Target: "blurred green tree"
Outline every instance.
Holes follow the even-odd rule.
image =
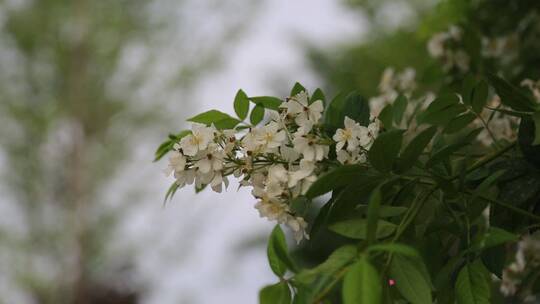
[[[3,171],[2,182],[5,192],[2,198],[4,205],[10,204],[22,218],[19,229],[11,227],[0,230],[0,250],[4,255],[2,274],[12,287],[37,303],[106,303],[99,297],[114,290],[115,286],[105,286],[98,266],[105,264],[108,233],[126,204],[119,202],[103,202],[105,190],[121,166],[131,158],[132,145],[144,143],[140,131],[156,130],[148,125],[163,118],[171,105],[163,101],[180,93],[186,95],[202,73],[218,64],[222,50],[239,36],[247,18],[230,18],[239,11],[250,12],[256,6],[243,3],[227,4],[210,1],[203,5],[195,1],[90,1],[40,0],[36,1],[5,1],[1,2],[0,56],[0,136]],[[217,29],[212,37],[205,37],[196,15],[204,13],[203,8],[209,11]],[[115,303],[132,303],[137,295],[128,293],[115,296]],[[115,212],[103,211],[105,205],[121,206]],[[0,290],[5,300],[9,301],[9,290]],[[192,104],[183,99],[184,110]]]

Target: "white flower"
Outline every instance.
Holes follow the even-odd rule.
[[[336,151],[340,151],[347,143],[347,150],[352,151],[357,148],[359,143],[358,139],[361,134],[361,126],[357,122],[353,120],[348,117],[345,117],[344,124],[345,129],[338,129],[333,137],[334,141],[336,141]]]
[[[211,143],[208,147],[208,149],[200,152],[197,156],[200,158],[195,162],[194,167],[199,168],[200,172],[204,174],[215,171],[219,171],[223,169],[223,161],[224,155],[223,151],[218,149],[218,147],[215,143]]]
[[[337,152],[337,160],[342,164],[346,165],[348,164],[365,163],[367,159],[365,153],[361,153],[359,152],[361,151],[357,150],[350,152],[343,150]]]
[[[393,68],[389,67],[384,70],[379,83],[379,90],[384,93],[393,90],[395,85],[394,82],[394,76],[395,72]]]
[[[295,122],[299,127],[298,131],[302,134],[307,134],[312,128],[320,119],[322,117],[322,113],[324,109],[323,102],[320,100],[315,101],[309,105],[307,93],[304,91],[292,97],[286,102],[281,106],[287,109],[287,114],[295,117]]]
[[[311,161],[304,159],[303,158],[300,162],[298,170],[290,172],[289,171],[288,187],[291,188],[295,187],[298,183],[312,174],[315,169],[315,162]]]
[[[305,239],[309,239],[309,236],[306,231],[308,225],[305,220],[301,217],[297,217],[289,216],[287,219],[285,224],[293,231],[294,237],[297,243],[300,243],[301,240],[305,238]]]
[[[260,217],[265,217],[271,220],[276,221],[279,223],[284,223],[288,219],[289,213],[289,206],[282,202],[277,199],[264,196],[257,204],[256,202],[255,208],[259,211]]]
[[[275,122],[271,122],[265,126],[257,133],[256,138],[257,142],[261,145],[265,147],[267,151],[280,147],[282,143],[286,140],[286,133],[284,130],[280,130],[280,126]]]
[[[210,183],[212,189],[216,192],[221,193],[222,191],[222,186],[224,183],[225,187],[226,188],[227,188],[229,184],[227,177],[223,177],[221,171],[216,171]]]
[[[232,129],[227,129],[229,130],[225,130],[221,131],[223,137],[225,142],[224,145],[224,151],[227,153],[231,153],[236,145],[236,130]]]
[[[439,58],[443,56],[444,56],[445,50],[445,43],[450,37],[449,33],[443,32],[442,33],[438,33],[432,36],[430,40],[428,42],[427,48],[430,55],[434,58]]]
[[[306,136],[300,136],[296,135],[293,141],[294,150],[299,153],[303,155],[304,159],[311,161],[315,160],[320,161],[328,156],[329,148],[327,145],[323,145],[317,144],[315,139],[304,137]]]
[[[194,123],[192,127],[192,134],[189,135],[182,138],[179,145],[185,155],[191,156],[195,156],[198,152],[206,149],[209,143],[213,140],[215,132],[215,127],[207,127],[202,124]]]
[[[248,131],[248,132],[242,139],[242,145],[245,149],[247,151],[257,151],[260,147],[259,135],[260,129],[258,128],[253,128]]]
[[[175,143],[174,148],[175,150],[172,151],[170,156],[169,157],[169,163],[167,168],[166,171],[167,176],[169,176],[172,172],[183,171],[185,168],[187,160],[185,156],[178,150],[180,145],[176,144]]]
[[[300,154],[294,150],[294,148],[289,147],[285,145],[282,145],[279,150],[280,152],[280,156],[286,161],[290,163],[294,162],[300,158]]]
[[[176,183],[178,184],[180,188],[184,187],[186,184],[189,185],[193,184],[195,180],[196,176],[196,174],[195,170],[189,169],[190,170],[177,171],[173,172],[176,179]]]
[[[380,130],[380,120],[376,119],[375,120],[371,122],[368,126],[369,127],[362,127],[361,125],[360,131],[359,142],[362,147],[366,150],[369,150],[375,139],[378,135]]]
[[[288,181],[288,172],[282,164],[277,164],[279,165],[273,165],[269,167],[268,172],[268,182],[284,183]]]

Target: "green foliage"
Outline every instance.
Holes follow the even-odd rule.
[[[371,265],[367,257],[364,256],[359,259],[359,261],[352,265],[345,276],[343,284],[343,302],[346,304],[374,304],[381,303],[382,295],[381,281],[376,269]]]
[[[427,304],[432,303],[431,286],[429,275],[421,270],[424,269],[422,264],[418,261],[401,255],[395,255],[392,260],[389,272],[390,278],[394,279],[396,283],[396,288],[398,289],[405,299],[414,304]]]
[[[289,304],[291,301],[291,293],[289,287],[286,282],[280,282],[275,284],[264,287],[259,293],[259,303],[264,304]]]
[[[327,228],[339,234],[350,238],[367,240],[368,234],[368,224],[367,220],[363,219],[350,219],[348,220],[340,221],[332,224]],[[374,234],[374,238],[378,239],[385,238],[393,234],[394,230],[395,232],[396,225],[386,221],[382,220],[378,220],[376,223],[376,229]]]
[[[293,271],[297,270],[287,251],[287,246],[284,233],[278,225],[276,225],[271,234],[268,242],[267,251],[268,258],[269,264],[273,272],[279,277],[283,277],[288,268]]]
[[[241,122],[237,119],[227,114],[217,110],[210,110],[203,113],[197,115],[186,120],[188,121],[208,125],[214,125],[218,129],[230,129],[234,127]]]
[[[457,304],[486,304],[490,303],[491,292],[489,280],[489,276],[481,261],[477,260],[469,264],[466,264],[459,272],[456,283],[456,288]]]
[[[249,99],[245,92],[243,90],[239,90],[236,95],[234,101],[234,107],[236,114],[240,120],[244,120],[246,118],[249,111]]]
[[[399,153],[401,147],[403,136],[403,130],[394,130],[383,133],[379,136],[375,141],[369,151],[368,156],[370,162],[373,167],[383,173],[387,173],[391,171]]]

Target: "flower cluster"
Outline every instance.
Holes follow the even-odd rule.
[[[209,184],[213,190],[219,192],[228,185],[228,176],[232,175],[240,180],[240,186],[252,186],[252,194],[258,201],[255,205],[261,216],[285,225],[292,230],[297,241],[308,238],[306,231],[307,224],[304,218],[294,212],[290,202],[305,193],[319,175],[336,163],[328,159],[330,148],[335,146],[337,160],[342,164],[362,163],[366,161],[366,154],[379,132],[379,121],[373,118],[368,126],[362,126],[352,119],[345,117],[344,128],[338,129],[332,138],[325,134],[320,121],[324,108],[322,100],[311,100],[305,90],[296,95],[286,99],[280,106],[278,111],[271,111],[268,122],[263,125],[254,126],[244,131],[235,129],[219,130],[212,125],[194,124],[191,133],[174,145],[174,150],[169,158],[168,173],[173,173],[179,187],[194,183],[198,189]]]
[[[401,94],[411,98],[412,93],[416,87],[416,71],[412,68],[407,68],[400,72],[397,72],[393,67],[389,67],[384,70],[378,87],[380,94],[370,99],[370,104],[373,113],[377,114],[387,105],[393,103],[396,98]]]
[[[518,296],[526,303],[531,303],[535,301],[535,298],[532,292],[528,288],[532,287],[524,284],[529,276],[533,276],[540,271],[540,232],[532,235],[524,237],[522,241],[519,242],[515,258],[515,261],[510,264],[503,270],[501,286],[501,292],[507,296]]]
[[[448,31],[437,33],[431,37],[431,38],[428,42],[427,48],[430,56],[439,60],[443,63],[443,69],[447,72],[453,70],[454,68],[461,72],[467,72],[469,68],[470,59],[467,53],[461,48],[463,35],[462,29],[454,25],[449,27]]]

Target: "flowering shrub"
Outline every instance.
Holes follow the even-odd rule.
[[[278,283],[263,288],[260,293],[260,303],[491,303],[501,294],[516,301],[534,302],[540,289],[540,239],[534,231],[540,227],[540,97],[538,81],[524,80],[522,86],[516,86],[494,73],[469,73],[475,59],[461,43],[468,33],[453,25],[448,31],[434,35],[428,44],[429,53],[438,61],[452,82],[436,92],[416,93],[415,71],[388,69],[383,73],[378,95],[366,100],[359,93],[340,94],[328,101],[319,88],[311,94],[298,82],[286,98],[264,96],[250,97],[240,89],[234,100],[235,117],[214,109],[189,118],[192,129],[173,135],[156,150],[156,160],[169,153],[168,173],[176,178],[165,198],[170,199],[178,188],[193,184],[198,192],[208,185],[218,193],[227,187],[231,176],[238,179],[241,187],[250,187],[260,215],[278,223],[269,238],[268,257],[270,267],[279,279]],[[333,249],[322,262],[312,263],[290,254],[281,225],[288,227],[297,243],[307,247],[332,242]],[[479,39],[477,45],[492,48],[494,44]],[[491,58],[502,51],[483,52]],[[505,45],[497,39],[496,49]]]

